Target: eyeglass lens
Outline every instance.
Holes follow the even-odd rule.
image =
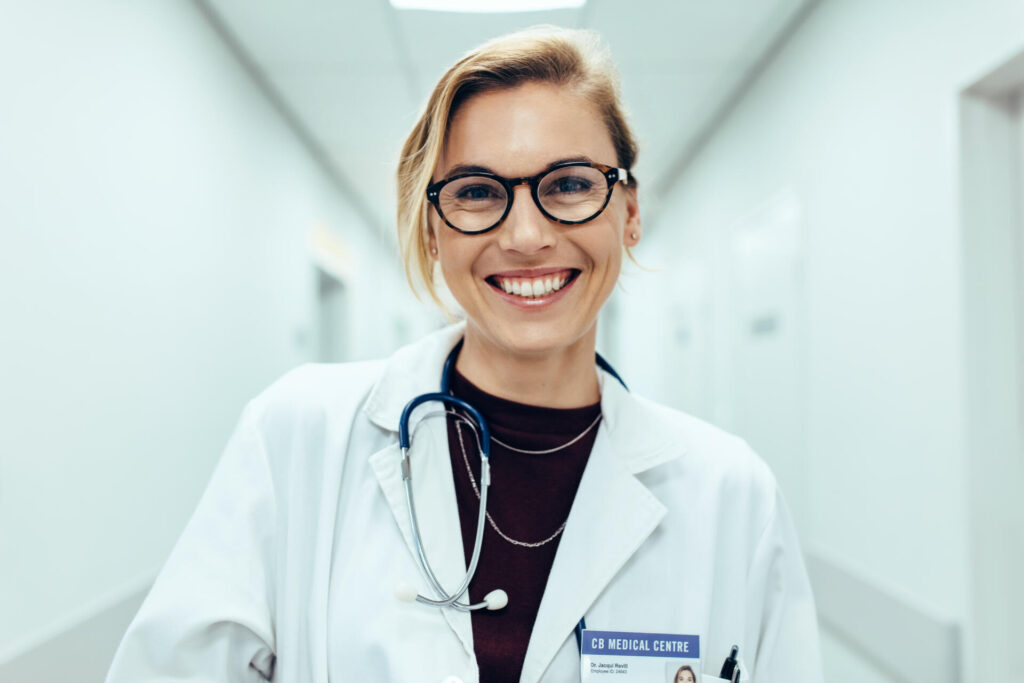
[[[567,166],[554,169],[542,177],[538,182],[537,197],[543,210],[556,219],[567,221],[582,221],[592,218],[602,210],[608,194],[608,182],[603,172],[590,166]],[[449,222],[461,230],[472,232],[489,228],[501,219],[510,200],[504,184],[494,179],[484,176],[467,176],[447,183],[441,190],[438,199],[441,211]]]

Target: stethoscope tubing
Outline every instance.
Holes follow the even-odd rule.
[[[484,458],[490,458],[490,431],[483,417],[476,408],[467,402],[445,391],[424,394],[414,397],[404,408],[400,418],[399,427],[399,445],[403,452],[403,461],[407,461],[408,451],[410,444],[409,426],[411,414],[416,407],[427,402],[438,402],[459,407],[468,413],[471,419],[476,422],[480,429],[480,447]],[[451,355],[446,363],[446,371],[452,359]],[[443,386],[449,383],[442,382]]]
[[[463,581],[453,593],[447,594],[436,577],[423,549],[410,482],[405,488],[405,496],[409,511],[410,523],[413,528],[413,537],[414,545],[424,577],[434,590],[439,599],[433,600],[420,595],[416,597],[417,602],[438,607],[450,606],[462,611],[470,611],[487,607],[485,602],[470,604],[459,602],[458,597],[464,594],[475,573],[482,545],[475,543],[466,576]],[[479,509],[476,527],[476,536],[481,536],[485,522],[486,504],[490,480],[488,460],[484,459],[482,463],[482,471]]]
[[[402,454],[401,466],[404,489],[414,546],[422,574],[437,596],[436,600],[420,595],[416,595],[416,602],[439,607],[449,606],[462,611],[468,611],[485,608],[486,603],[467,604],[458,600],[465,594],[477,568],[482,544],[475,541],[466,575],[456,590],[450,594],[444,590],[434,572],[423,547],[412,491],[412,479],[409,451],[411,443],[409,424],[412,411],[426,402],[439,402],[460,408],[467,413],[481,431],[478,445],[481,456],[481,472],[480,497],[475,538],[481,539],[486,518],[486,505],[490,481],[490,433],[485,420],[478,410],[466,401],[446,393],[431,393],[418,396],[408,403],[402,413],[399,425],[399,444]]]
[[[478,410],[467,402],[453,395],[450,388],[455,362],[464,343],[460,340],[446,358],[442,372],[440,392],[422,394],[412,399],[403,409],[399,423],[399,444],[401,452],[401,472],[415,551],[424,578],[436,594],[438,599],[433,599],[417,594],[415,600],[423,604],[439,607],[451,607],[461,611],[472,611],[488,607],[488,602],[474,603],[459,602],[459,598],[467,592],[478,565],[486,517],[486,507],[490,482],[490,431],[485,420]],[[419,406],[428,402],[440,402],[447,406],[455,406],[463,410],[468,417],[460,417],[475,424],[479,430],[477,442],[481,458],[481,471],[479,505],[473,549],[466,575],[455,591],[448,594],[437,578],[424,551],[412,489],[412,477],[409,453],[411,442],[409,427],[412,412]],[[599,354],[595,354],[595,363],[628,390],[628,386],[606,360]],[[575,630],[577,644],[581,651],[582,631],[586,626],[582,617]]]

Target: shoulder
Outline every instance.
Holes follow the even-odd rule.
[[[313,423],[342,418],[351,417],[365,400],[384,367],[384,360],[340,363],[309,363],[296,367],[283,375],[252,399],[245,410],[263,432],[274,432],[290,426],[309,426]]]
[[[651,469],[650,476],[695,485],[715,494],[715,498],[746,502],[751,512],[760,517],[770,516],[778,491],[777,481],[769,466],[743,438],[697,417],[638,396],[634,398],[645,415],[650,429],[659,434],[667,452],[664,464]]]
[[[726,473],[742,474],[760,480],[762,484],[774,486],[774,477],[765,462],[751,447],[745,439],[711,423],[687,413],[648,401],[651,409],[656,411],[666,428],[672,429],[686,449],[684,456],[697,461],[703,466],[721,470]]]
[[[289,371],[271,384],[247,404],[233,438],[244,445],[246,449],[258,455],[259,467],[267,472],[267,484],[273,495],[280,519],[291,523],[312,524],[310,517],[321,508],[317,502],[324,493],[324,482],[336,480],[347,462],[352,436],[360,427],[360,409],[381,371],[381,361],[369,362],[326,364],[306,364]],[[239,472],[255,468],[256,460],[250,458]]]
[[[615,383],[605,383],[605,390],[602,395],[602,404],[617,451],[625,458],[630,469],[635,473],[653,469],[661,469],[663,465],[703,475],[746,480],[753,485],[774,489],[775,481],[769,468],[744,439],[706,421],[680,410],[658,403],[635,392],[627,391]]]
[[[385,359],[342,363],[310,363],[295,368],[277,380],[250,402],[247,411],[265,427],[273,428],[285,425],[310,425],[310,421],[326,420],[335,426],[350,424],[362,408],[371,421],[386,429],[397,430],[398,415],[411,396],[434,390],[443,360],[462,333],[462,327],[457,325],[436,331],[397,350]]]

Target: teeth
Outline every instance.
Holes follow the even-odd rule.
[[[535,298],[545,296],[561,289],[569,279],[569,275],[550,275],[542,278],[528,279],[511,279],[497,278],[498,284],[506,293],[527,298]]]

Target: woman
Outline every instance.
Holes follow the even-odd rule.
[[[683,665],[677,670],[672,682],[673,683],[697,683],[696,675],[692,667],[688,665]]]
[[[121,645],[109,681],[158,679],[319,681],[578,681],[581,661],[574,630],[584,618],[592,629],[700,635],[703,658],[713,669],[737,643],[748,664],[744,678],[760,682],[820,681],[814,607],[793,529],[770,472],[741,440],[631,393],[595,361],[596,319],[618,276],[624,252],[642,236],[633,166],[637,149],[619,101],[613,68],[591,34],[541,28],[492,41],[464,57],[441,79],[403,150],[398,175],[400,236],[407,268],[433,294],[436,269],[465,313],[465,321],[400,350],[385,362],[300,367],[249,404],[201,503]],[[470,612],[395,599],[444,597],[425,580],[417,559],[397,440],[403,409],[417,395],[436,391],[447,358],[449,392],[479,408],[493,429],[490,501],[476,573],[463,600],[495,607]],[[423,418],[443,407],[435,402],[413,410],[412,485],[423,547],[441,588],[454,592],[472,563],[482,476],[476,440],[481,430],[462,421],[458,407],[444,420]]]

